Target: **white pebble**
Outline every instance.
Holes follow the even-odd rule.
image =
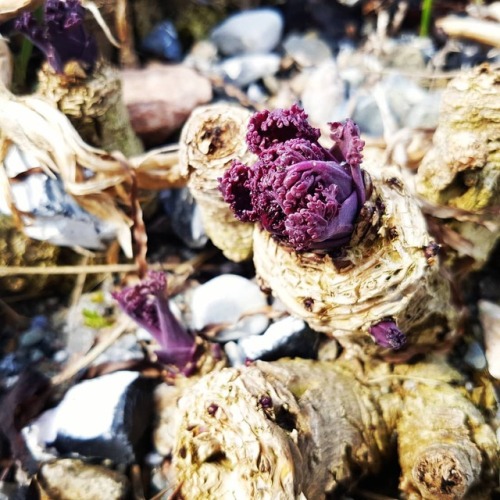
[[[192,293],[190,303],[192,327],[197,330],[201,330],[207,326],[227,323],[232,326],[223,329],[217,336],[217,340],[226,341],[237,339],[246,336],[260,334],[267,328],[269,320],[265,314],[257,314],[267,306],[267,297],[254,282],[238,275],[226,274],[217,277],[196,288]]]
[[[272,324],[262,335],[248,337],[241,340],[240,345],[244,352],[247,358],[254,360],[260,358],[267,353],[281,346],[288,341],[291,336],[305,329],[306,325],[304,320],[289,316]]]
[[[273,75],[278,71],[282,59],[276,54],[270,53],[268,54],[247,54],[239,56],[235,56],[227,59],[217,66],[219,71],[236,86],[243,87],[262,78]]]

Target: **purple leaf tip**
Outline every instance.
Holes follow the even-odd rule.
[[[160,346],[156,353],[160,362],[167,364],[173,364],[182,369],[194,360],[196,348],[195,338],[179,322],[170,309],[166,288],[166,277],[163,272],[155,271],[150,271],[144,279],[136,285],[125,287],[120,291],[113,293],[113,296],[123,311],[128,315],[139,325],[151,333]]]
[[[31,12],[25,12],[18,17],[15,22],[15,29],[24,35],[45,54],[48,62],[57,73],[63,73],[65,65],[71,61],[77,61],[87,70],[91,71],[94,67],[98,54],[96,41],[88,34],[83,24],[85,11],[79,0],[47,0],[45,4],[43,21],[39,22]]]
[[[390,348],[394,350],[398,350],[404,347],[407,341],[405,334],[399,329],[394,321],[390,320],[384,320],[369,327],[369,331],[377,344],[383,347]]]

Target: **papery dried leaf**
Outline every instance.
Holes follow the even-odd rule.
[[[111,221],[117,229],[120,243],[126,254],[131,257],[130,226],[132,222],[122,207],[130,207],[130,173],[112,154],[86,144],[74,129],[67,117],[46,101],[34,96],[17,97],[10,93],[4,85],[0,85],[0,127],[2,134],[24,151],[33,157],[49,176],[59,175],[67,193],[75,197],[80,205],[104,221]],[[177,152],[160,149],[131,159],[130,164],[137,173],[138,188],[144,187],[158,189],[169,187],[177,187],[185,182],[178,168]]]
[[[26,10],[34,10],[39,6],[43,4],[43,0],[2,0],[0,3],[0,24],[19,15],[22,12]]]
[[[3,39],[0,34],[0,81],[2,81],[5,86],[10,87],[12,81],[13,71],[13,61],[11,53],[8,45],[5,39]]]

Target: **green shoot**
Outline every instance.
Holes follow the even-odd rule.
[[[422,12],[420,26],[419,35],[422,37],[426,37],[429,35],[429,31],[431,19],[432,7],[433,0],[422,0]]]

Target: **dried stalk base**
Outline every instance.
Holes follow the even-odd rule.
[[[461,376],[441,360],[392,367],[385,363],[363,366],[354,362],[319,362],[296,359],[270,363],[258,362],[248,367],[227,369],[204,377],[179,400],[181,420],[173,455],[173,462],[181,492],[185,498],[317,499],[338,494],[353,487],[361,476],[382,470],[384,463],[395,450],[394,437],[398,436],[401,468],[400,490],[409,498],[446,499],[463,498],[465,494],[476,492],[486,499],[498,480],[499,452],[494,432],[460,387],[463,383]]]
[[[100,63],[89,77],[58,75],[46,63],[39,74],[39,82],[38,93],[45,98],[56,104],[59,110],[68,117],[85,142],[108,151],[120,151],[127,157],[140,154],[143,150],[142,144],[135,134],[131,127],[127,110],[122,100],[121,83],[118,73],[115,69],[104,63]]]
[[[498,483],[498,469],[500,462],[498,443],[492,429],[486,424],[482,413],[471,401],[463,386],[462,376],[444,364],[419,363],[413,366],[403,365],[395,367],[394,373],[401,377],[404,394],[404,404],[401,408],[396,428],[398,436],[398,448],[402,473],[400,488],[409,500],[432,499],[453,500],[459,498],[478,499],[489,498],[491,487]]]
[[[380,411],[367,392],[338,366],[296,360],[293,365],[260,363],[248,368],[224,370],[204,377],[180,402],[180,409],[184,413],[174,452],[174,465],[187,498],[242,498],[284,500],[296,498],[322,498],[325,493],[350,484],[359,471],[374,472],[379,468],[389,442],[387,430],[379,415]]]
[[[500,127],[499,123],[500,109],[500,70],[483,65],[452,80],[443,94],[438,127],[434,136],[434,145],[424,158],[418,170],[416,181],[416,188],[419,195],[438,207],[442,206],[451,207],[459,210],[452,211],[443,225],[462,236],[470,245],[460,244],[460,238],[455,238],[455,243],[448,238],[447,242],[456,250],[458,256],[468,255],[476,261],[476,268],[484,264],[500,234],[498,220],[495,210],[500,205]]]
[[[197,108],[186,123],[181,133],[179,157],[185,176],[189,176],[188,187],[199,205],[206,232],[214,245],[221,249],[227,258],[236,262],[247,260],[252,255],[252,225],[240,222],[235,218],[228,205],[223,200],[218,188],[219,180],[235,159],[248,164],[256,160],[255,156],[248,151],[245,139],[247,124],[251,116],[251,112],[239,106],[226,104],[216,104]]]
[[[452,339],[455,334],[456,312],[451,303],[449,284],[442,278],[423,216],[418,206],[404,186],[395,169],[387,168],[382,171],[378,167],[369,171],[373,179],[374,191],[370,200],[383,211],[377,237],[367,238],[347,249],[339,256],[298,253],[277,243],[268,233],[256,227],[254,234],[254,261],[257,273],[264,286],[283,302],[291,314],[303,319],[313,328],[337,339],[346,348],[370,356],[385,351],[374,343],[368,331],[370,326],[386,318],[392,318],[408,338],[407,355],[435,348],[436,344]]]

